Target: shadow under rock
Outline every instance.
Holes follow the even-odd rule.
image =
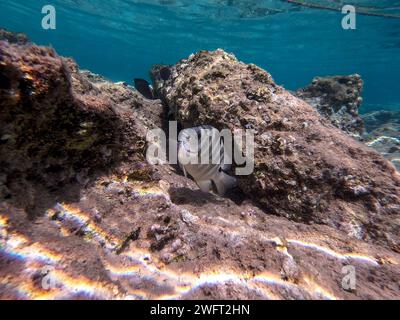
[[[209,193],[203,192],[199,189],[197,190],[193,190],[186,187],[170,187],[169,190],[170,197],[172,202],[177,205],[190,204],[195,206],[200,207],[208,203],[219,204],[223,203],[227,198],[239,205],[243,202],[246,198],[239,190],[235,189],[228,193],[224,198],[217,195],[213,193]]]

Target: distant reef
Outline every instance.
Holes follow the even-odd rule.
[[[316,109],[324,117],[330,120],[332,124],[356,139],[362,141],[370,147],[377,151],[390,161],[395,166],[397,170],[400,170],[400,112],[392,110],[382,110],[370,112],[360,115],[359,110],[363,101],[361,96],[362,92],[363,82],[360,76],[356,74],[346,76],[316,77],[311,84],[294,92],[294,95],[304,100]]]
[[[361,81],[358,76],[320,80],[295,95],[276,84],[269,73],[255,65],[243,63],[222,50],[198,52],[172,66],[166,76],[160,74],[160,65],[150,70],[158,99],[148,100],[132,87],[123,83],[116,84],[88,71],[81,71],[73,60],[60,57],[53,49],[15,40],[15,36],[7,35],[0,44],[0,298],[35,299],[380,299],[399,299],[400,257],[400,176],[391,163],[375,151],[345,132],[361,134],[361,123],[355,111],[358,105]],[[176,119],[182,127],[210,124],[220,129],[250,128],[256,131],[255,169],[252,175],[240,177],[239,188],[226,198],[200,192],[193,181],[185,177],[177,167],[168,165],[151,166],[145,160],[147,130],[157,127],[164,128],[170,119]],[[324,85],[338,87],[340,92],[320,100],[321,106],[312,106],[297,96],[306,95],[308,100]],[[346,106],[324,117],[317,111],[329,102],[340,98],[348,101]],[[349,265],[355,267],[357,280],[355,289],[345,285],[343,268]],[[346,116],[342,125],[336,122],[338,111],[343,109],[344,114],[354,114],[355,123]],[[367,129],[375,121],[365,118]],[[354,92],[346,90],[351,79]]]
[[[304,88],[300,89],[295,92],[296,96],[304,100],[311,105],[316,108],[321,115],[327,118],[337,127],[347,133],[359,138],[364,132],[364,126],[362,118],[359,115],[359,109],[363,101],[361,95],[362,94],[363,82],[359,74],[344,76],[318,77],[314,78],[311,84]]]
[[[22,44],[26,44],[30,42],[30,41],[27,36],[23,33],[19,33],[11,32],[5,29],[1,29],[0,27],[0,40],[7,41],[10,43]]]

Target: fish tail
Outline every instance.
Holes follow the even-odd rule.
[[[233,188],[237,186],[237,179],[229,175],[222,171],[213,179],[213,181],[216,187],[218,194],[222,196],[225,195],[228,190]]]

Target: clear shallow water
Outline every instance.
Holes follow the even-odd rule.
[[[269,71],[277,82],[289,89],[296,89],[309,83],[313,77],[340,74],[360,73],[365,82],[363,109],[400,109],[400,0],[352,1],[351,3],[362,7],[362,12],[397,15],[399,19],[357,14],[357,30],[343,30],[341,26],[342,15],[339,11],[311,8],[278,0],[94,0],[16,0],[0,2],[0,26],[10,30],[24,32],[36,43],[53,46],[59,54],[73,57],[84,68],[103,75],[115,81],[126,81],[130,83],[137,77],[148,78],[148,71],[153,64],[159,63],[172,64],[194,52],[204,49],[222,48],[233,53],[241,60],[257,64]],[[57,11],[57,30],[42,30],[41,25],[42,16],[41,9],[46,4],[53,4]],[[313,4],[321,5],[331,8],[341,8],[340,0],[322,1],[309,0]]]

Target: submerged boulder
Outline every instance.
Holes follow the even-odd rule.
[[[227,128],[232,130],[250,128],[255,130],[255,168],[253,174],[239,177],[241,190],[249,197],[256,201],[268,213],[279,215],[296,221],[323,224],[342,230],[360,239],[385,244],[399,252],[400,179],[393,166],[373,150],[360,143],[332,125],[330,121],[319,115],[317,110],[276,84],[269,73],[254,65],[240,62],[232,55],[220,50],[210,52],[204,50],[176,64],[171,70],[171,78],[157,82],[157,70],[153,71],[155,86],[161,99],[166,103],[177,120],[185,127],[209,123],[219,129]],[[359,77],[354,77],[354,81],[360,85]]]
[[[374,149],[388,160],[392,162],[396,169],[400,171],[400,112],[396,111],[382,110],[376,111],[361,115],[358,114],[358,109],[362,100],[361,97],[362,79],[357,75],[349,75],[351,76],[318,77],[313,80],[312,84],[295,92],[294,95],[304,100],[317,109],[321,115],[332,122],[332,124],[339,128],[351,136],[362,141],[368,146]]]
[[[10,43],[22,44],[26,44],[30,42],[28,37],[23,33],[21,33],[11,32],[5,29],[0,28],[0,41],[7,41]]]
[[[0,195],[16,205],[25,209],[33,216],[46,209],[52,196],[61,198],[76,195],[76,185],[85,184],[89,177],[112,167],[124,160],[131,158],[144,162],[146,124],[147,118],[136,114],[135,107],[120,103],[122,99],[141,101],[138,95],[123,87],[114,86],[114,92],[107,94],[107,90],[99,84],[92,84],[71,60],[61,58],[51,49],[32,45],[21,46],[2,41],[0,45],[0,159],[3,184],[0,189]],[[116,90],[120,91],[118,100],[112,97]],[[163,111],[160,107],[152,110]],[[121,95],[124,90],[126,96]]]
[[[357,73],[353,75],[345,76],[321,77],[317,77],[313,79],[312,83],[304,88],[298,90],[293,94],[304,100],[312,106],[317,109],[320,114],[328,119],[337,127],[345,132],[359,138],[363,134],[364,130],[363,120],[359,115],[358,110],[362,103],[362,99],[361,95],[363,86],[363,82],[361,78]]]

